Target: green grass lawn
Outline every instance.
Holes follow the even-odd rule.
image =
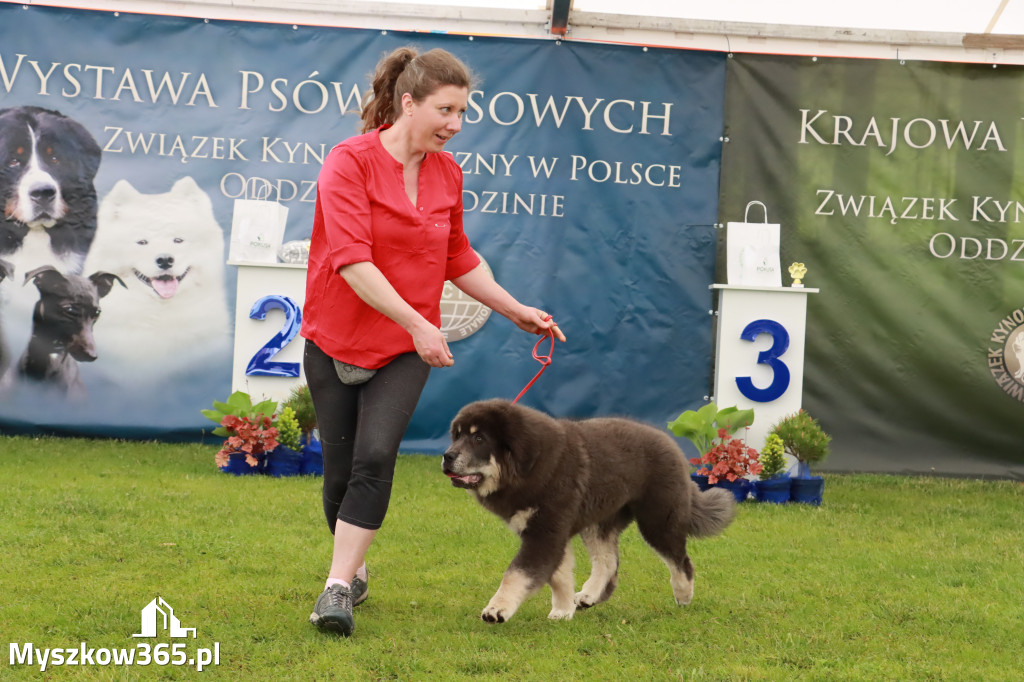
[[[320,505],[320,478],[229,477],[213,467],[215,446],[0,437],[0,678],[6,679],[463,680],[1018,680],[1024,632],[1024,487],[1020,483],[865,475],[828,475],[823,506],[742,504],[736,520],[722,536],[689,544],[697,575],[694,603],[682,609],[673,604],[667,569],[631,528],[623,536],[619,589],[609,602],[560,622],[548,621],[549,588],[527,601],[510,622],[496,627],[478,619],[517,546],[514,536],[465,492],[451,488],[435,456],[400,456],[389,516],[369,555],[371,598],[356,610],[356,634],[348,640],[322,635],[306,622],[329,565],[330,542]],[[79,648],[82,642],[96,650],[185,642],[188,653],[218,644],[221,662],[202,671],[180,666],[31,666],[10,664],[10,643],[46,648]],[[195,640],[140,639],[140,610],[159,594],[185,626],[197,628]],[[577,545],[577,587],[585,580],[590,563]]]

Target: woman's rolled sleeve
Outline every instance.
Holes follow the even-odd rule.
[[[339,149],[330,155],[318,181],[318,195],[323,210],[324,228],[329,250],[332,269],[336,272],[342,267],[357,262],[372,261],[372,227],[370,201],[367,192],[367,172],[363,165],[350,153],[343,149]]]

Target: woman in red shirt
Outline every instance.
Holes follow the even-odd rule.
[[[364,557],[387,512],[398,449],[431,367],[451,367],[454,358],[440,330],[440,297],[446,280],[532,334],[552,330],[562,342],[565,337],[546,313],[520,303],[489,276],[463,232],[462,171],[450,155],[443,153],[444,146],[461,128],[472,78],[464,64],[445,50],[435,49],[419,55],[413,48],[400,48],[380,60],[363,111],[363,134],[339,143],[325,159],[318,181],[302,328],[305,340],[304,369],[317,414],[324,459],[323,506],[334,540],[332,563],[324,590],[309,620],[320,628],[348,636],[354,630],[352,607],[366,598],[368,590]]]

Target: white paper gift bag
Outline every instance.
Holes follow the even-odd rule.
[[[760,201],[752,201],[747,204],[743,222],[727,222],[727,283],[733,285],[781,287],[782,283],[780,259],[780,225],[776,223],[767,223],[767,207]],[[761,206],[764,213],[764,222],[754,223],[749,221],[750,208],[755,205]]]
[[[244,262],[275,263],[278,259],[277,255],[283,241],[288,212],[288,208],[276,201],[269,200],[270,183],[266,182],[250,192],[247,184],[245,197],[235,200],[234,205],[229,253],[229,261]]]

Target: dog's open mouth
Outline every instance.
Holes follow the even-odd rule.
[[[467,488],[477,487],[483,480],[482,474],[477,473],[461,476],[452,472],[444,472],[451,480],[453,486]]]
[[[161,298],[166,299],[173,297],[177,292],[179,284],[191,270],[191,265],[185,272],[178,276],[168,275],[163,275],[152,278],[146,276],[136,269],[134,273],[138,279],[152,288]]]

